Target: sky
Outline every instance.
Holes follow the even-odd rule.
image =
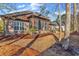
[[[51,20],[52,21],[56,20],[58,13],[58,4],[54,3],[4,3],[7,5],[13,8],[13,9],[17,9],[9,12],[8,13],[8,9],[0,8],[0,14],[4,14],[16,12],[23,11],[29,11],[27,10],[40,13],[40,6],[44,4],[45,4],[46,10],[50,11],[50,14],[48,16]],[[60,11],[61,15],[65,14],[66,12],[66,4],[65,3],[61,3],[60,6]],[[73,11],[72,4],[71,5],[71,13]]]

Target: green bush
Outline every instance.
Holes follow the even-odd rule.
[[[0,32],[3,32],[3,27],[4,26],[0,25]]]
[[[30,32],[32,32],[32,33],[36,32],[36,29],[34,28],[30,28]]]
[[[0,32],[3,32],[4,27],[4,23],[2,19],[0,17]]]

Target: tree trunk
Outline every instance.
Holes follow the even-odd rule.
[[[70,15],[71,17],[70,12],[70,4],[68,2],[66,5],[66,19],[65,32],[65,38],[68,38],[70,34],[70,28],[71,19]]]
[[[77,28],[77,22],[76,11],[77,7],[76,9],[76,3],[74,3],[74,31],[75,31],[79,30]]]
[[[65,26],[65,36],[64,40],[62,44],[62,47],[66,50],[67,50],[69,46],[69,42],[70,30],[71,19],[70,16],[70,4],[68,2],[66,5],[66,19],[65,23],[66,21]]]
[[[58,4],[59,10],[59,33],[60,31],[59,36],[59,41],[61,41],[61,19],[60,8],[60,4]]]

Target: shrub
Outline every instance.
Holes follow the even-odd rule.
[[[30,30],[29,28],[30,32],[34,33],[35,31],[36,33],[36,29],[34,28],[30,28]]]

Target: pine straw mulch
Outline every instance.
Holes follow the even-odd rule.
[[[24,46],[24,44],[28,44],[31,41],[32,41],[30,38],[33,38],[30,35],[25,36],[24,38],[21,39],[18,39],[18,41],[12,42],[11,41],[8,41],[9,42],[5,41],[5,43],[4,42],[2,42],[2,46],[0,47],[0,54],[1,56],[10,56],[16,53],[20,49]],[[24,38],[28,38],[28,39],[24,39]],[[17,38],[16,38],[17,39]],[[6,42],[7,42],[7,43]],[[4,43],[4,44],[3,43]],[[14,44],[15,43],[15,44]]]
[[[56,43],[56,42],[55,38],[56,39],[51,33],[48,33],[44,34],[40,34],[38,38],[34,41],[30,47],[26,47],[28,44],[29,43],[33,40],[30,40],[31,38],[33,37],[28,35],[27,37],[25,36],[21,39],[19,39],[19,40],[12,43],[8,45],[3,45],[5,46],[0,47],[0,55],[5,56],[9,56],[14,55],[18,52],[17,51],[21,52],[19,50],[24,47],[26,48],[24,48],[24,51],[20,54],[18,55],[27,56],[25,55],[30,56],[37,55],[44,51],[50,47],[52,47],[50,46]],[[27,40],[27,38],[28,38],[28,39]],[[29,41],[30,42],[28,42],[28,41]],[[29,38],[30,38],[30,39],[29,39]]]
[[[20,56],[35,56],[40,54],[40,52],[31,48],[26,48]]]
[[[1,47],[0,48],[0,56],[10,56],[14,54],[14,53],[18,51],[18,49],[22,48],[20,46],[12,45],[5,45]]]
[[[41,52],[45,50],[51,46],[53,43],[54,45],[56,41],[54,36],[53,35],[49,35],[45,34],[48,35],[43,37],[41,34],[42,37],[38,37],[36,41],[31,45],[31,49],[32,48],[40,52]]]

